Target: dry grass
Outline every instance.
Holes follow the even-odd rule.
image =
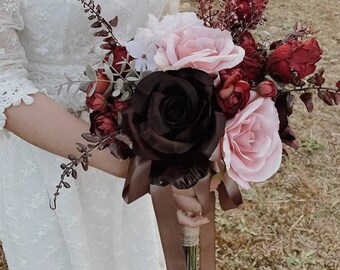
[[[293,152],[286,158],[280,171],[272,180],[264,184],[256,185],[251,191],[243,192],[245,201],[244,205],[237,210],[230,211],[226,213],[219,212],[217,218],[218,265],[220,270],[241,270],[245,269],[278,270],[288,269],[293,270],[340,270],[340,264],[340,148],[340,107],[328,107],[317,101],[315,113],[308,114],[300,102],[296,108],[296,112],[291,120],[292,125],[298,132],[302,145],[299,151]],[[282,29],[278,32],[283,33],[292,27],[297,20],[323,30],[317,35],[324,50],[324,59],[320,66],[324,66],[328,71],[327,75],[330,82],[335,82],[340,73],[339,57],[340,51],[340,37],[339,26],[340,8],[338,0],[307,0],[303,1],[289,0],[271,0],[267,13],[269,20],[266,27],[273,25]],[[0,251],[0,270],[7,269]]]

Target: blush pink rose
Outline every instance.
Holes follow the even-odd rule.
[[[280,167],[282,156],[282,143],[279,136],[279,121],[278,114],[273,101],[271,99],[259,97],[252,90],[252,95],[250,101],[246,107],[236,115],[234,119],[227,121],[225,129],[225,135],[221,140],[219,145],[211,157],[212,160],[217,160],[223,158],[227,166],[227,170],[230,177],[240,185],[245,188],[250,188],[249,182],[261,182],[266,180],[272,176]]]
[[[245,54],[243,48],[236,46],[233,42],[230,32],[217,29],[208,28],[203,25],[188,25],[187,27],[183,27],[169,29],[166,33],[162,32],[162,41],[157,44],[158,48],[154,58],[156,65],[163,70],[187,68],[188,67],[199,69],[210,74],[216,73],[224,69],[230,69],[241,63]],[[181,20],[181,16],[177,15],[176,19]]]

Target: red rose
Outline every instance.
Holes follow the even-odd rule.
[[[107,90],[110,87],[111,83],[108,77],[104,74],[99,73],[97,76],[96,80],[97,81],[90,84],[87,89],[87,94],[89,94],[94,84],[96,83],[95,93],[97,93],[103,95]]]
[[[262,82],[257,86],[256,91],[260,96],[265,97],[275,97],[277,94],[277,88],[274,82],[270,80],[267,80]]]
[[[105,97],[102,95],[98,93],[95,93],[91,96],[87,96],[86,99],[86,103],[87,107],[93,110],[97,111],[101,110],[105,107],[106,101]]]
[[[111,134],[118,130],[118,124],[114,114],[111,112],[107,112],[103,113],[93,112],[95,113],[91,113],[90,117],[91,123],[90,132],[99,136],[106,136]]]
[[[250,96],[250,92],[251,86],[245,81],[241,80],[241,76],[238,74],[233,75],[229,75],[224,71],[220,72],[222,84],[218,92],[217,101],[223,112],[228,119],[233,118],[240,110],[244,109],[249,100]]]
[[[246,32],[240,36],[240,44],[239,44],[245,51],[245,56],[243,60],[239,66],[245,73],[247,77],[247,80],[255,82],[260,82],[263,76],[263,67],[265,62],[265,58],[257,51],[257,45],[254,39],[251,34],[252,33]]]
[[[293,79],[293,71],[297,72],[298,78],[296,79],[302,79],[311,74],[315,71],[316,67],[316,63],[321,59],[322,51],[316,39],[312,38],[305,41],[301,41],[291,40],[283,44],[273,51],[270,55],[267,64],[267,68],[270,75],[274,78],[285,83],[291,83]]]

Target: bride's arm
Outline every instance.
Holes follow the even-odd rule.
[[[89,130],[88,124],[82,120],[75,117],[70,114],[63,108],[39,92],[39,91],[27,77],[25,52],[16,33],[24,28],[24,22],[22,17],[18,11],[20,10],[20,0],[13,0],[10,8],[3,7],[4,4],[0,1],[0,133],[4,126],[11,131],[25,140],[49,152],[65,157],[69,154],[78,154],[75,148],[75,143],[81,141],[80,135]],[[116,159],[110,154],[108,150],[104,151],[94,151],[91,161],[91,165],[109,173],[121,177],[125,175],[128,162],[122,162]]]
[[[83,133],[88,133],[89,127],[88,123],[72,115],[65,109],[57,104],[51,99],[40,93],[34,95],[34,103],[29,106],[22,104],[16,107],[10,107],[6,109],[7,121],[6,128],[23,139],[36,146],[54,154],[65,157],[69,154],[79,155],[75,147],[76,142],[84,142],[80,136]],[[113,175],[120,177],[124,177],[128,166],[128,161],[121,161],[115,158],[111,155],[109,149],[101,151],[94,151],[90,161],[90,165]]]

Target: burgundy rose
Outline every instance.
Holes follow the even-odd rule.
[[[239,45],[246,50],[251,51],[256,51],[257,47],[255,39],[253,37],[250,32],[245,32],[240,35],[240,43]]]
[[[123,112],[123,127],[129,132],[134,144],[134,150],[136,154],[146,159],[153,160],[150,175],[151,184],[163,185],[172,184],[178,188],[188,188],[194,185],[200,179],[206,175],[210,157],[224,133],[225,119],[224,114],[216,110],[217,105],[212,103],[214,92],[213,81],[209,75],[203,71],[187,68],[174,71],[155,72],[146,77],[137,85],[132,100],[132,106]]]
[[[267,68],[270,75],[274,78],[285,83],[290,83],[293,81],[294,77],[293,71],[295,71],[297,75],[297,79],[301,80],[314,72],[316,68],[316,64],[321,58],[322,52],[316,39],[312,38],[305,41],[301,41],[291,40],[283,44],[273,51],[270,55],[267,64]]]
[[[244,71],[247,76],[247,80],[249,81],[258,82],[262,80],[264,71],[265,57],[259,53],[257,49],[257,45],[254,39],[251,34],[252,33],[246,32],[240,36],[240,45],[245,51],[245,56],[243,60],[239,66]]]
[[[277,88],[274,82],[270,80],[267,80],[262,82],[256,87],[256,91],[260,96],[265,97],[275,97],[277,94]]]
[[[109,79],[105,74],[100,73],[97,75],[96,82],[92,82],[88,87],[87,90],[87,94],[89,94],[94,84],[96,84],[95,90],[95,94],[96,93],[103,95],[107,90],[110,87],[111,83]]]
[[[113,56],[114,54],[114,59],[112,63],[112,68],[117,72],[121,72],[122,64],[118,62],[121,62],[127,59],[128,53],[126,47],[122,46],[117,46],[112,50]],[[106,62],[107,61],[109,60],[109,55],[108,55],[104,58]],[[132,61],[133,59],[130,55],[128,61]]]
[[[239,21],[243,22],[250,23],[253,21],[257,21],[262,15],[265,7],[268,1],[269,0],[236,0],[236,7],[235,12],[237,16]]]
[[[86,106],[90,109],[97,111],[103,110],[106,104],[106,100],[104,96],[98,93],[95,93],[91,96],[87,96],[86,99]]]
[[[103,113],[95,112],[91,113],[90,117],[91,123],[90,132],[99,136],[104,137],[113,133],[118,130],[118,124],[115,116],[112,112],[108,111]]]
[[[241,75],[239,74],[230,75],[225,71],[220,71],[221,81],[221,86],[218,91],[217,102],[228,120],[229,119],[233,118],[240,110],[244,109],[248,102],[250,97],[250,92],[251,86],[245,81],[241,80]]]

